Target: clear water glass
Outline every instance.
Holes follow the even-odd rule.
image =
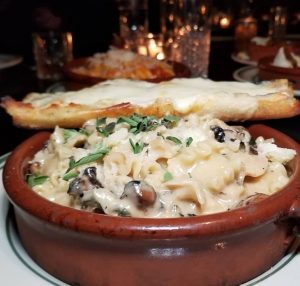
[[[208,77],[209,57],[210,53],[211,31],[208,29],[200,31],[191,31],[183,35],[180,40],[179,46],[180,52],[177,61],[181,62],[185,64],[190,68],[192,76],[197,77]]]
[[[211,0],[173,0],[175,6],[173,11],[176,11],[176,21],[173,26],[174,36],[171,40],[172,51],[170,56],[172,60],[180,62],[186,65],[190,68],[193,77],[208,77],[209,57],[210,53],[211,33],[210,24]],[[163,0],[167,2],[172,0]]]
[[[46,31],[48,32],[41,32],[33,34],[33,52],[36,64],[37,76],[39,79],[46,80],[58,80],[63,78],[63,68],[65,64],[69,61],[73,59],[73,51],[72,34],[67,32]]]

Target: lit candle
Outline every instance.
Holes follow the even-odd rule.
[[[138,50],[137,48],[138,54],[146,56],[148,55],[147,47],[146,47],[142,45],[138,46]]]
[[[160,51],[154,39],[151,39],[149,40],[148,49],[150,57],[156,57],[157,55]]]
[[[228,28],[230,25],[230,19],[228,17],[224,17],[220,19],[220,27],[224,29]]]
[[[160,60],[164,59],[165,57],[163,50],[163,46],[161,41],[157,40],[153,37],[149,39],[148,44],[148,55],[151,57],[156,58]]]
[[[153,34],[149,33],[146,41],[143,41],[143,43],[137,46],[137,50],[138,54],[148,56],[155,58],[159,60],[163,60],[165,59],[165,55],[163,49],[163,43],[162,39],[157,39]]]

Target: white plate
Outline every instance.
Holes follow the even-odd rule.
[[[13,215],[13,210],[5,194],[3,184],[1,178],[0,183],[0,240],[0,266],[0,277],[1,285],[12,286],[18,285],[43,286],[47,286],[54,285],[59,286],[68,285],[50,275],[38,266],[27,254],[21,244],[17,233]],[[294,241],[285,257],[278,263],[268,271],[243,285],[248,286],[256,285],[261,286],[280,286],[284,285],[293,286],[299,286],[300,276],[300,236],[294,240]],[[0,175],[2,179],[2,170],[5,160],[8,156],[7,154],[0,157]]]
[[[258,68],[256,67],[251,66],[247,66],[237,69],[233,74],[233,78],[238,81],[243,82],[249,82],[256,83],[260,82],[259,78],[258,77]]]
[[[240,57],[239,57],[234,53],[231,54],[231,59],[236,62],[242,64],[253,66],[257,66],[257,62],[256,61],[252,61],[249,59],[244,59]]]
[[[258,68],[256,67],[251,66],[248,66],[237,69],[238,70],[234,71],[233,76],[234,79],[240,82],[246,82],[259,83],[260,81],[259,77],[258,76]],[[300,90],[295,90],[295,97],[299,98],[300,96]]]
[[[23,60],[24,59],[20,56],[16,55],[2,54],[0,54],[0,69],[4,69],[10,67],[20,64]]]
[[[46,89],[46,93],[52,93],[61,92],[65,92],[67,91],[63,83],[62,82],[59,82],[52,84]]]

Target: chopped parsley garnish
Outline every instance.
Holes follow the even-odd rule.
[[[49,177],[47,176],[35,175],[31,174],[27,174],[26,176],[26,180],[27,184],[31,187],[35,187],[34,186],[43,184],[46,180],[48,180]]]
[[[249,145],[253,148],[257,148],[257,146],[256,139],[252,137],[251,138],[249,142]]]
[[[64,180],[67,181],[73,178],[74,178],[78,177],[79,173],[75,171],[70,171],[66,173],[65,173],[63,177]]]
[[[172,180],[173,178],[172,174],[170,172],[166,171],[164,174],[164,182],[166,182]]]
[[[98,132],[100,134],[105,137],[109,137],[108,136],[113,133],[116,123],[114,122],[112,122],[106,125],[106,119],[105,117],[103,118],[97,118],[96,123],[96,129]]]
[[[249,142],[249,146],[252,154],[258,154],[257,149],[257,145],[256,141],[252,136]]]
[[[106,117],[102,117],[104,118],[97,118],[96,121],[96,126],[98,126],[96,127],[101,126],[106,124]]]
[[[186,147],[189,147],[193,141],[193,138],[192,137],[188,137],[186,141]]]
[[[182,144],[182,141],[176,137],[172,136],[167,136],[166,139],[171,141],[178,145]]]
[[[138,142],[134,143],[130,137],[129,141],[132,148],[134,154],[138,154],[141,153],[145,145],[143,142]]]
[[[78,132],[83,135],[89,136],[90,134],[90,132],[89,132],[85,129],[84,128],[80,128]]]
[[[109,123],[110,124],[104,126],[104,127],[97,126],[96,129],[102,136],[107,137],[111,134],[113,133],[116,123],[114,122],[113,122]]]
[[[74,129],[63,129],[63,135],[65,143],[69,140],[67,139],[71,139],[70,138],[75,136],[78,135],[78,131]]]
[[[81,135],[89,136],[90,135],[88,131],[86,129],[82,128],[78,129],[80,130],[72,129],[63,129],[64,143],[65,143],[71,138],[75,136],[80,134]]]
[[[167,128],[171,128],[175,127],[177,123],[180,119],[179,117],[172,115],[168,115],[166,116],[161,120],[161,124],[167,127]]]
[[[73,171],[72,170],[77,167],[96,161],[101,158],[109,152],[109,148],[105,147],[101,147],[93,153],[86,156],[82,158],[77,161],[75,161],[73,157],[71,157],[69,163],[69,167],[63,177],[64,180],[68,180],[75,177],[75,172]]]
[[[123,117],[119,117],[117,121],[117,124],[123,123],[127,123],[128,124],[132,127],[138,126],[136,125],[139,123],[134,120],[130,118],[132,117],[127,117],[121,116]]]
[[[135,134],[142,132],[150,131],[154,130],[159,126],[159,122],[155,117],[151,116],[140,116],[136,114],[131,115],[133,116],[127,117],[120,117],[117,122],[117,124],[122,123],[127,123],[129,126],[129,132]]]
[[[121,209],[117,209],[116,212],[118,215],[118,216],[125,217],[131,217],[131,215],[129,211],[125,208]]]

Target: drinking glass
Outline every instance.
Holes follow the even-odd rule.
[[[48,31],[46,32],[38,32],[33,34],[33,51],[36,64],[37,74],[37,78],[45,80],[60,80],[63,76],[63,67],[65,63],[69,61],[73,58],[72,43],[72,34],[66,32]]]
[[[209,60],[211,37],[210,21],[211,1],[209,0],[177,0],[177,22],[175,26],[176,36],[172,45],[172,59],[187,65],[191,71],[193,77],[207,77],[208,75]]]
[[[145,39],[148,32],[148,4],[147,0],[118,0],[119,17],[120,31],[120,37],[124,40],[125,44],[125,48],[133,51],[137,52],[138,47],[141,43]]]

